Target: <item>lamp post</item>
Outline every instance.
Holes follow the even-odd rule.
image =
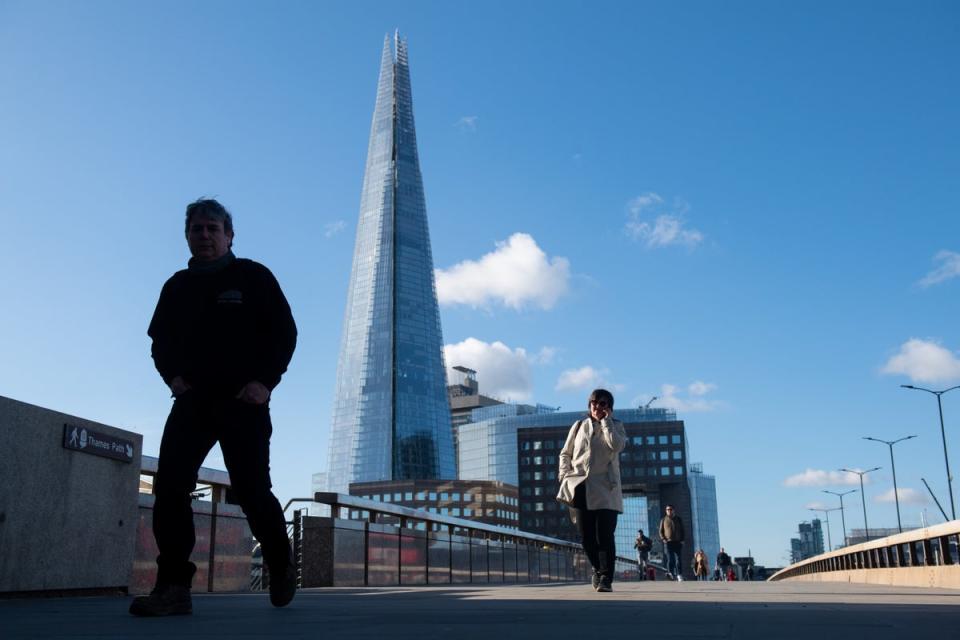
[[[841,468],[840,471],[857,474],[859,476],[861,497],[863,509],[865,536],[868,541],[870,538],[869,530],[867,522],[867,517],[865,505],[865,495],[863,485],[863,476],[869,473],[880,469],[882,467],[876,467],[863,471],[856,471],[844,468]]]
[[[843,546],[846,546],[846,537],[845,518],[843,500],[843,496],[857,491],[854,489],[844,492],[836,492],[828,490],[823,490],[823,492],[837,496],[840,500],[840,507],[843,529]]]
[[[910,435],[893,441],[889,441],[870,437],[862,437],[864,439],[881,443],[886,444],[889,448],[891,463],[893,478],[894,493],[898,523],[898,531],[902,534],[902,528],[900,511],[899,506],[899,500],[894,460],[893,451],[893,445],[899,442],[911,439],[917,437],[916,435]]]
[[[828,538],[828,550],[832,552],[832,542],[831,537],[829,516],[829,512],[832,511],[840,510],[840,508],[821,509],[817,508],[808,508],[809,510],[817,512],[824,512],[826,521]]]
[[[960,385],[939,391],[936,391],[911,385],[899,385],[903,388],[924,391],[932,394],[937,397],[943,447],[946,470],[951,507],[951,518],[956,521],[956,515],[955,506],[952,488],[952,477],[948,459],[943,418],[941,396],[950,391],[960,388]]]

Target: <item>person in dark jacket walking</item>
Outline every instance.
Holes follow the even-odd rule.
[[[135,598],[129,610],[133,615],[154,616],[192,613],[190,590],[196,567],[189,559],[196,540],[190,500],[200,466],[213,445],[219,441],[231,483],[231,490],[246,515],[253,534],[260,543],[270,575],[270,599],[279,608],[292,601],[297,583],[282,508],[272,491],[269,469],[269,444],[272,431],[269,409],[270,396],[286,370],[296,345],[297,330],[288,304],[274,276],[263,264],[235,257],[231,250],[234,234],[231,214],[216,200],[201,199],[186,207],[185,235],[192,256],[187,269],[176,272],[164,285],[148,330],[155,366],[175,398],[163,432],[155,485],[153,530],[159,552],[156,585],[150,595]]]
[[[682,519],[676,514],[672,505],[666,505],[665,514],[659,525],[659,536],[664,545],[664,552],[666,556],[667,578],[683,582],[681,560],[680,560],[683,542],[685,537]]]

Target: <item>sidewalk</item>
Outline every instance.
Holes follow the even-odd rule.
[[[960,626],[960,591],[911,589],[836,584],[647,582],[614,584],[613,594],[594,593],[589,585],[553,584],[512,586],[472,585],[445,587],[314,589],[301,591],[286,609],[272,609],[265,594],[195,594],[193,616],[153,619],[138,619],[127,614],[130,598],[110,597],[19,600],[0,600],[0,636],[6,640],[25,638],[62,639],[198,638],[301,638],[421,640],[443,637],[453,640],[532,640],[540,637],[589,639],[599,636],[619,638],[701,638],[826,640],[830,638],[884,640],[951,637]]]

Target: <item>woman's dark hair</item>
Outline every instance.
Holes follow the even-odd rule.
[[[605,389],[598,388],[591,393],[588,399],[588,411],[589,409],[589,404],[593,402],[605,400],[607,403],[609,408],[612,410],[614,406],[614,399],[612,393]]]
[[[185,220],[185,234],[189,234],[191,221],[194,216],[202,216],[211,218],[222,222],[225,233],[229,234],[233,232],[232,215],[217,200],[201,198],[187,205]]]

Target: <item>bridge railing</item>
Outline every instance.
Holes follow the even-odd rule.
[[[891,584],[923,583],[923,586],[960,586],[960,558],[958,552],[960,541],[960,520],[946,523],[865,542],[822,554],[794,564],[779,571],[768,579],[772,581],[790,579],[841,579],[859,582],[871,582]],[[936,568],[931,572],[924,569]]]
[[[474,583],[512,583],[566,581],[587,581],[592,571],[580,545],[569,541],[407,507],[336,493],[320,492],[315,495],[314,502],[330,506],[331,517],[307,516],[300,512],[294,517],[294,542],[300,566],[300,583],[302,587],[337,586],[369,586]],[[617,557],[617,573],[636,571],[636,560]]]

